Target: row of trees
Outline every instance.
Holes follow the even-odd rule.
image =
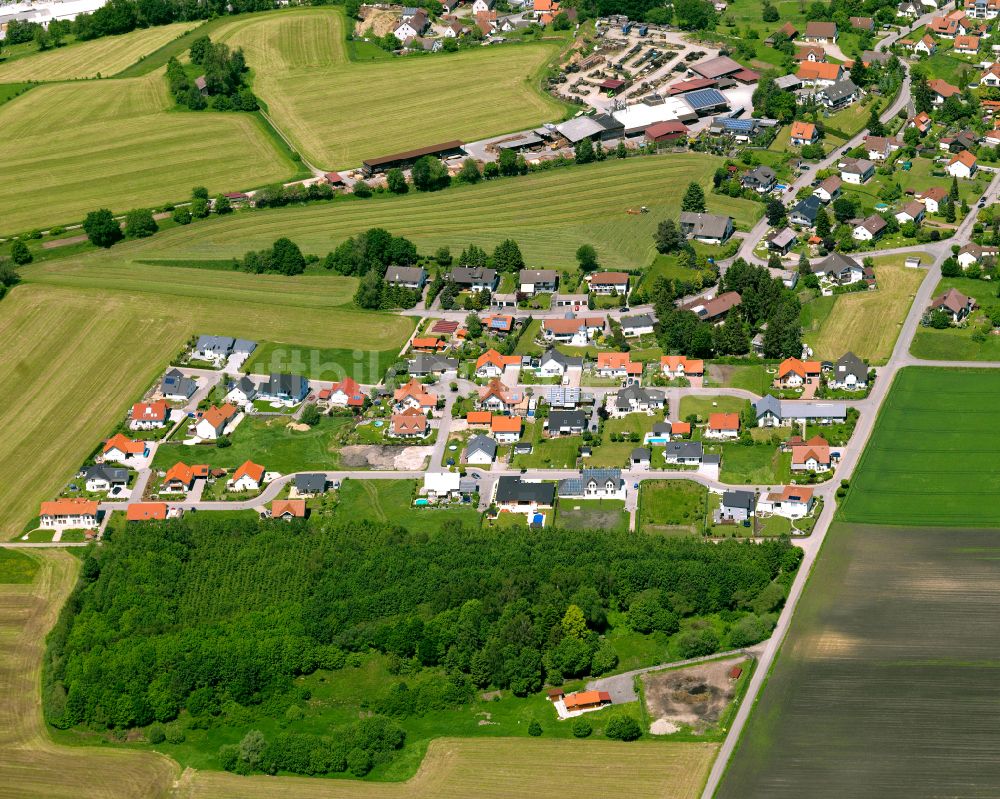
[[[123,727],[171,722],[182,710],[208,726],[227,704],[254,705],[287,695],[296,675],[345,665],[345,653],[383,652],[415,673],[429,667],[451,680],[439,701],[461,697],[468,688],[507,688],[521,695],[539,690],[543,684],[599,673],[616,665],[614,651],[598,636],[607,629],[609,612],[628,611],[643,629],[673,630],[683,618],[716,613],[768,613],[779,607],[802,554],[787,541],[773,540],[749,547],[732,541],[709,545],[693,539],[665,539],[599,531],[470,530],[450,523],[431,539],[388,524],[304,525],[212,518],[207,514],[161,524],[145,525],[110,539],[86,556],[80,583],[50,637],[44,672],[46,717],[57,726]],[[377,701],[384,710],[396,713],[391,697],[381,690]]]

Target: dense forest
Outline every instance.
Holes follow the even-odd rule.
[[[476,688],[509,688],[519,696],[570,678],[614,669],[616,657],[600,639],[610,610],[627,610],[634,629],[676,632],[679,620],[695,615],[739,611],[750,620],[779,608],[801,553],[787,542],[705,544],[701,541],[610,533],[518,530],[473,531],[454,524],[432,538],[387,525],[320,526],[212,518],[208,516],[133,527],[87,554],[80,582],[50,637],[44,672],[46,717],[57,727],[125,728],[172,721],[183,711],[207,722],[225,707],[258,705],[291,690],[293,676],[343,667],[347,658],[375,650],[410,670],[431,667],[445,676],[399,706],[398,687],[374,701],[374,709],[386,717],[463,703]],[[719,647],[718,641],[691,641],[692,652]]]

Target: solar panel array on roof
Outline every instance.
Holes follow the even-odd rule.
[[[508,322],[507,318],[492,318],[489,323],[490,328],[504,329],[508,326]]]
[[[716,89],[710,88],[698,90],[683,95],[683,99],[696,111],[721,106],[726,106],[728,102],[725,96]]]
[[[756,127],[756,121],[752,119],[726,119],[721,122],[723,129],[731,131],[750,132]]]
[[[456,322],[444,320],[437,321],[432,329],[432,332],[445,333],[454,333],[458,327],[458,323]]]

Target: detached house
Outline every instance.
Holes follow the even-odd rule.
[[[628,353],[608,352],[602,352],[598,354],[595,372],[602,377],[629,378],[641,378],[643,367],[643,363],[632,362]]]
[[[880,216],[876,214],[872,214],[855,226],[852,235],[855,240],[862,241],[873,241],[880,237],[888,226],[884,219]]]
[[[827,441],[820,436],[816,436],[804,444],[791,446],[792,461],[791,468],[792,472],[805,471],[817,473],[832,470],[834,463],[834,456]]]
[[[812,42],[833,44],[836,43],[838,36],[837,26],[835,22],[810,21],[807,24],[805,32],[802,38],[808,42]]]
[[[936,52],[937,46],[933,38],[929,34],[924,34],[920,39],[912,43],[911,50],[916,55],[924,55],[931,56]]]
[[[487,465],[493,463],[496,457],[497,447],[497,441],[485,435],[480,434],[470,438],[466,446],[465,453],[465,461],[468,464],[479,465]]]
[[[862,359],[851,352],[847,352],[834,364],[832,375],[828,378],[827,383],[833,389],[852,391],[863,390],[867,388],[868,380],[868,368]]]
[[[513,414],[521,403],[524,395],[518,390],[509,388],[498,379],[494,377],[486,387],[479,389],[478,405],[479,409],[498,413]]]
[[[497,481],[494,499],[495,504],[501,509],[516,512],[531,512],[540,507],[551,507],[555,502],[556,487],[553,483],[523,481],[519,476],[501,476]]]
[[[209,472],[208,466],[203,464],[191,465],[179,462],[166,471],[160,490],[163,493],[191,492],[197,479],[207,479]]]
[[[501,376],[507,367],[511,366],[515,367],[520,366],[521,360],[520,356],[516,355],[504,356],[492,348],[477,358],[475,373],[476,377],[483,378],[492,378]]]
[[[654,333],[655,318],[650,314],[641,314],[633,316],[624,316],[619,319],[622,329],[623,334],[626,338],[630,338]]]
[[[791,210],[788,215],[788,221],[797,226],[810,228],[814,227],[821,207],[821,200],[814,194],[800,200]]]
[[[193,396],[197,389],[196,381],[186,377],[177,369],[171,369],[165,374],[160,386],[160,393],[165,399],[175,402],[186,402]]]
[[[807,384],[818,383],[821,373],[821,364],[817,361],[803,361],[797,358],[787,358],[779,364],[774,384],[775,387],[784,389],[801,387]]]
[[[574,367],[578,368],[582,366],[582,358],[567,356],[553,348],[549,348],[542,356],[539,362],[538,375],[545,377],[560,377],[564,376],[569,368]]]
[[[958,178],[968,179],[972,177],[978,169],[976,156],[967,150],[964,150],[956,155],[950,160],[946,169],[949,175]]]
[[[589,468],[581,470],[580,476],[561,480],[558,485],[558,497],[563,498],[602,499],[612,499],[621,500],[625,498],[626,488],[625,483],[621,476],[621,469],[615,468]]]
[[[130,439],[120,433],[111,437],[105,444],[102,450],[102,458],[104,462],[111,462],[127,464],[148,456],[149,447],[147,442]]]
[[[165,426],[168,420],[170,409],[166,402],[162,401],[147,403],[137,403],[133,405],[128,426],[132,430],[147,430],[161,428]]]
[[[875,164],[867,159],[847,159],[840,163],[841,171],[841,178],[843,182],[855,185],[861,185],[868,181],[875,173]]]
[[[425,13],[422,9],[409,18],[404,18],[394,30],[394,34],[401,42],[412,37],[418,37],[425,31],[428,26],[429,22]]]
[[[620,390],[617,394],[611,407],[612,414],[617,417],[624,416],[634,412],[650,412],[656,410],[663,409],[665,405],[665,397],[664,392],[658,390],[644,388],[636,384],[632,384]]]
[[[396,389],[393,396],[396,410],[400,412],[413,408],[426,414],[437,406],[437,395],[426,390],[425,386],[414,377],[402,387]]]
[[[980,47],[980,37],[973,35],[960,35],[955,38],[954,47],[954,51],[958,53],[971,54],[978,54]]]
[[[917,194],[915,198],[924,205],[926,212],[934,214],[939,213],[940,205],[949,194],[948,190],[942,187],[933,187],[923,192]]]
[[[841,253],[835,252],[829,255],[820,262],[810,267],[815,275],[824,277],[839,285],[849,285],[865,279],[865,268],[854,259]]]
[[[703,243],[712,244],[721,244],[728,240],[733,232],[733,217],[705,213],[687,212],[682,211],[680,215],[680,228],[682,235],[689,239],[694,239]]]
[[[364,406],[365,397],[360,385],[350,377],[346,377],[341,381],[332,385],[327,401],[328,405],[332,407],[341,407],[358,408]],[[423,358],[433,358],[438,356],[426,356],[418,355],[415,360]]]
[[[790,135],[790,144],[793,146],[801,146],[813,144],[819,140],[819,134],[815,124],[806,122],[794,121],[791,126]]]
[[[711,413],[708,418],[708,422],[704,434],[705,439],[730,440],[735,439],[739,437],[740,425],[740,418],[738,413]]]
[[[803,518],[811,513],[814,503],[814,489],[808,486],[786,485],[781,491],[768,493],[761,496],[756,509],[760,513],[768,513],[792,519]]]
[[[721,323],[732,308],[741,304],[742,300],[740,294],[734,291],[728,291],[708,300],[695,300],[683,306],[683,309],[693,311],[701,320],[716,324]]]
[[[426,436],[429,431],[427,416],[416,407],[409,407],[404,410],[391,416],[389,430],[390,435],[401,438],[421,438]]]
[[[522,430],[522,418],[515,416],[507,416],[497,415],[492,417],[490,429],[493,436],[498,443],[503,444],[512,444],[520,439]]]
[[[264,467],[247,459],[234,473],[230,485],[231,490],[236,491],[254,491],[259,490],[264,481],[265,473]]]
[[[44,529],[58,530],[75,529],[95,529],[98,525],[97,517],[99,502],[80,498],[64,498],[58,500],[40,503],[39,528]]]
[[[669,464],[692,465],[701,465],[704,459],[704,451],[703,444],[698,441],[671,441],[666,444],[664,452],[665,456],[665,462]]]
[[[129,473],[127,469],[119,467],[112,467],[101,465],[92,465],[85,470],[84,477],[86,491],[93,493],[114,493],[123,492],[127,486]]]
[[[629,274],[622,272],[600,272],[589,276],[588,283],[590,291],[596,294],[607,295],[623,295],[627,294],[629,287]]]
[[[497,273],[495,269],[456,267],[450,271],[450,279],[461,289],[477,292],[486,290],[495,291],[498,281]]]
[[[933,79],[928,81],[928,85],[932,92],[933,96],[933,104],[938,106],[942,105],[947,98],[961,93],[960,89],[940,79]]]
[[[605,330],[606,319],[602,317],[570,317],[562,319],[547,319],[543,321],[542,329],[544,338],[548,341],[553,341],[579,347],[584,346],[595,336]]]
[[[309,391],[308,381],[302,376],[283,373],[269,375],[267,380],[257,387],[257,399],[262,401],[289,407],[299,404],[305,399]]]
[[[860,94],[860,90],[849,78],[844,78],[829,86],[821,87],[816,94],[817,101],[830,110],[836,110],[847,106],[856,101]]]
[[[979,82],[981,86],[987,86],[995,88],[1000,87],[1000,62],[990,65],[982,74]]]
[[[233,405],[226,403],[220,407],[212,406],[202,414],[195,427],[196,437],[207,441],[218,440],[223,434],[227,426],[237,416],[237,410]]]
[[[832,86],[844,77],[844,71],[842,66],[838,64],[819,62],[807,62],[800,63],[796,76],[804,85],[822,87]]]
[[[821,46],[813,45],[811,46],[804,46],[799,48],[794,57],[797,62],[825,62],[827,58],[826,50]]]
[[[812,194],[825,204],[839,197],[841,193],[841,189],[843,182],[839,176],[833,175],[823,180],[816,188]]]
[[[225,397],[225,401],[233,403],[241,407],[251,406],[257,395],[257,387],[248,377],[244,376],[239,379],[228,384],[228,392]]]
[[[683,378],[702,377],[704,373],[704,361],[701,359],[690,359],[685,356],[675,355],[667,355],[660,358],[660,367],[663,374],[670,379]]]
[[[953,323],[957,324],[965,320],[975,307],[975,299],[967,296],[952,287],[943,294],[933,299],[929,309],[930,311],[942,310],[949,315]]]
[[[583,411],[555,411],[550,412],[547,422],[547,431],[550,436],[573,435],[581,435],[587,428],[587,418]]]
[[[905,203],[895,214],[895,218],[901,225],[911,221],[919,224],[924,218],[926,211],[924,204],[916,200]]]
[[[729,522],[742,522],[751,519],[754,513],[757,502],[756,494],[752,491],[740,490],[723,492],[718,515],[719,520]]]
[[[988,258],[997,259],[1000,254],[1000,248],[993,246],[982,246],[971,242],[962,246],[958,253],[957,260],[959,264],[963,269],[967,269],[974,264],[981,263],[984,258]]]
[[[758,193],[764,194],[771,191],[776,184],[777,179],[775,171],[770,167],[761,165],[746,173],[741,179],[741,183],[744,188],[752,189]]]
[[[519,292],[533,297],[536,293],[551,293],[556,291],[558,283],[558,273],[554,270],[521,270],[519,276]]]
[[[864,145],[868,155],[868,159],[872,161],[883,161],[888,160],[892,153],[900,149],[902,143],[893,137],[871,136],[865,136]]]
[[[385,281],[390,285],[416,290],[422,290],[427,280],[427,271],[422,267],[391,266],[386,270]]]

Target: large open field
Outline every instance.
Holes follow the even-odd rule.
[[[924,270],[903,267],[904,256],[883,256],[875,260],[875,269],[878,286],[877,291],[836,295],[831,297],[820,297],[804,306],[803,313],[805,341],[819,358],[833,360],[850,351],[873,364],[885,363],[891,354],[903,322],[909,310],[915,293],[926,274]],[[926,254],[918,253],[925,262],[930,259]]]
[[[900,371],[880,413],[873,434],[863,454],[841,513],[850,522],[909,525],[972,526],[1000,525],[1000,478],[995,470],[996,454],[1000,448],[996,398],[1000,389],[1000,371],[910,368]]]
[[[27,81],[59,81],[100,76],[106,78],[118,73],[169,42],[197,26],[198,22],[183,22],[137,30],[118,36],[109,36],[40,53],[6,63],[0,63],[0,82]]]
[[[952,287],[975,299],[977,307],[970,320],[964,327],[941,330],[919,326],[911,346],[911,353],[920,358],[938,360],[980,361],[1000,361],[1000,336],[988,335],[981,341],[973,340],[973,333],[984,326],[989,330],[993,326],[984,316],[1000,303],[992,284],[988,282],[961,277],[942,279],[934,291],[934,296],[938,296]]]
[[[444,244],[455,254],[472,242],[489,250],[506,237],[516,239],[529,265],[563,268],[575,267],[576,248],[587,241],[596,247],[602,266],[613,268],[638,268],[649,263],[654,253],[653,234],[659,222],[667,216],[676,217],[679,197],[691,180],[707,185],[721,160],[706,154],[630,158],[488,182],[475,186],[455,187],[436,194],[413,194],[364,200],[346,199],[327,204],[241,213],[171,230],[135,245],[130,257],[141,259],[209,260],[230,258],[270,244],[281,235],[294,239],[306,253],[324,255],[345,239],[376,225],[413,240],[423,253]],[[763,209],[759,203],[708,195],[709,211],[730,213],[746,226],[757,220]],[[626,209],[638,205],[650,206],[650,214],[628,216]]]
[[[41,86],[0,107],[0,127],[4,132],[5,191],[0,199],[0,226],[5,234],[35,227],[81,220],[88,211],[105,206],[117,211],[186,199],[194,185],[204,185],[213,193],[249,188],[286,178],[296,171],[291,160],[278,151],[255,117],[248,114],[168,111],[170,103],[162,70],[141,78]]]
[[[539,70],[558,51],[559,43],[481,48],[454,54],[437,54],[432,57],[395,59],[370,63],[348,62],[341,9],[307,9],[235,21],[219,28],[214,37],[243,48],[255,73],[254,90],[267,103],[270,116],[309,161],[329,170],[360,165],[361,160],[454,139],[471,140],[561,119],[566,107],[537,89]]]
[[[359,365],[358,379],[372,379],[368,363],[380,363],[379,350],[398,349],[412,329],[412,322],[402,317],[367,313],[341,307],[345,299],[343,281],[337,278],[280,278],[211,271],[135,265],[126,270],[108,272],[98,266],[88,269],[92,257],[58,262],[61,272],[53,265],[25,269],[26,283],[3,300],[0,335],[7,344],[0,355],[0,407],[7,408],[0,438],[0,534],[10,538],[37,512],[38,502],[54,493],[192,334],[207,332],[324,348],[350,343],[358,348],[359,357],[337,366],[348,368]]]
[[[830,531],[768,683],[756,707],[716,796],[722,799],[803,797],[911,799],[937,797],[996,797],[1000,783],[1000,728],[996,725],[997,660],[993,621],[1000,613],[1000,541],[997,530],[905,528],[836,524]],[[941,467],[949,476],[956,473],[948,465]]]

